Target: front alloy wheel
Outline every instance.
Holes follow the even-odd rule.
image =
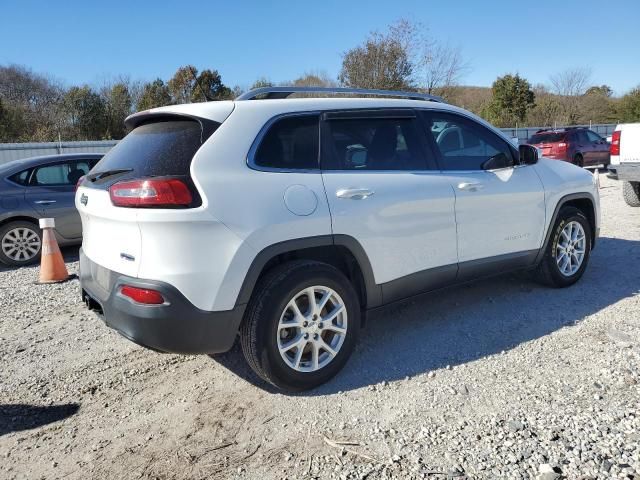
[[[584,259],[586,251],[586,236],[583,227],[576,221],[572,221],[565,225],[561,232],[556,248],[556,260],[560,273],[565,276],[569,277],[575,274],[580,268]]]
[[[587,266],[591,250],[592,228],[583,211],[571,206],[561,208],[550,233],[551,237],[546,245],[544,254],[536,270],[538,280],[548,285],[558,287],[566,287],[572,285],[581,278]]]

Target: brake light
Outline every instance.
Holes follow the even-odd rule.
[[[75,191],[77,191],[80,185],[81,185],[85,178],[85,175],[84,175],[80,177],[76,183],[75,187]]]
[[[158,305],[164,303],[164,299],[161,293],[151,289],[144,289],[126,285],[121,287],[121,294],[133,300],[134,302],[142,304]]]
[[[116,183],[109,188],[110,197],[113,205],[123,207],[184,207],[188,206],[192,203],[193,198],[189,188],[182,180],[173,178],[163,179],[153,179],[128,180]]]
[[[620,150],[621,132],[619,129],[618,131],[614,131],[612,135],[612,140],[610,146],[610,155],[616,155],[616,156],[620,155]]]

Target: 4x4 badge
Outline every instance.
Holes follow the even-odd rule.
[[[85,206],[87,205],[88,201],[88,196],[86,194],[82,194],[80,199],[80,203]]]

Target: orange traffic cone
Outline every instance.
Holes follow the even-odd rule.
[[[55,222],[53,218],[46,218],[38,220],[43,233],[41,252],[41,266],[40,270],[39,283],[43,284],[64,282],[70,278],[67,270],[58,244],[54,232]]]

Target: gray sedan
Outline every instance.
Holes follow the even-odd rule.
[[[80,244],[82,240],[82,235],[80,218],[74,204],[75,185],[101,158],[103,154],[63,154],[19,160],[0,165],[0,263],[17,266],[33,263],[39,259],[41,247],[41,232],[38,225],[38,219],[48,217],[55,218],[57,239],[60,245]]]

